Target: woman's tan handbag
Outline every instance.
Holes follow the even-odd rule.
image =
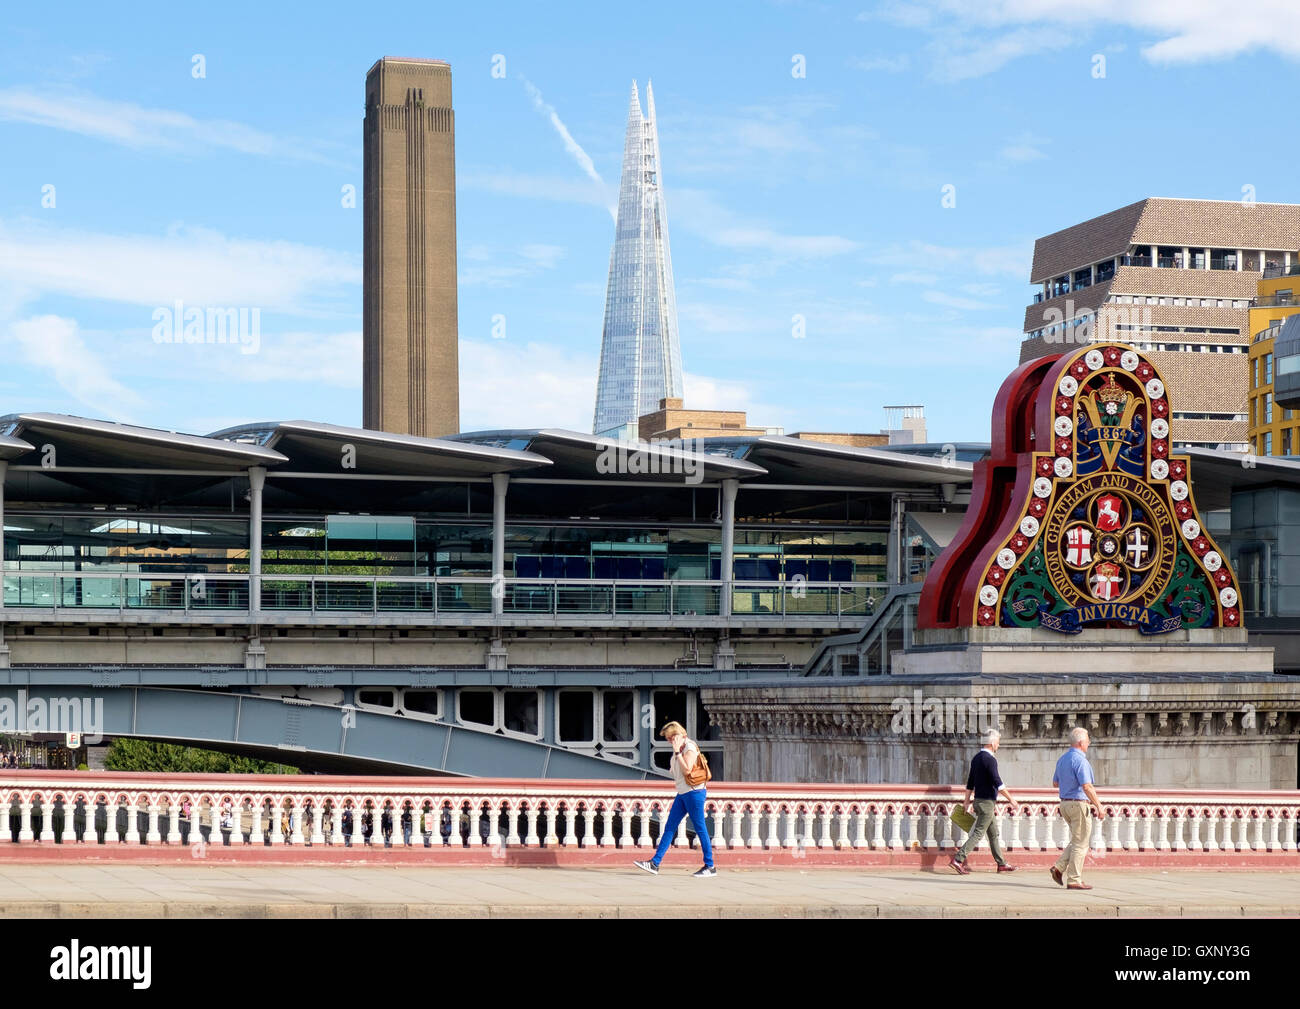
[[[712,779],[712,774],[705,756],[697,750],[697,758],[690,771],[684,774],[686,782],[693,788],[705,784]]]

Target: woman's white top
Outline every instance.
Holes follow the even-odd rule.
[[[691,786],[687,781],[678,754],[673,754],[671,762],[671,766],[677,794],[685,793],[694,790],[703,790],[707,786],[703,783],[697,786]],[[682,748],[682,753],[693,752],[699,753],[698,748],[695,743],[687,739]]]

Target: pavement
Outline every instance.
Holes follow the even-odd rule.
[[[1093,891],[1068,891],[1055,885],[1043,868],[1024,868],[1010,875],[977,870],[968,876],[914,869],[724,868],[712,879],[692,879],[696,860],[682,858],[679,865],[667,862],[657,878],[632,867],[470,867],[57,863],[0,865],[0,918],[408,917],[441,918],[619,917],[1300,917],[1300,871],[1165,870],[1092,870],[1086,878]]]

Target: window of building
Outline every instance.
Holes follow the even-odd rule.
[[[1282,433],[1282,454],[1288,456],[1293,453],[1293,428],[1285,428]]]
[[[1263,384],[1266,385],[1273,383],[1273,355],[1270,351],[1263,356],[1264,368]]]
[[[1273,419],[1272,398],[1272,393],[1265,393],[1263,400],[1264,419],[1263,423],[1267,424],[1272,423]]]
[[[1261,454],[1268,456],[1273,454],[1273,437],[1272,432],[1266,432],[1263,438]]]

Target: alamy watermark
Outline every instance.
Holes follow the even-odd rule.
[[[25,689],[19,688],[16,699],[0,696],[0,733],[11,734],[46,733],[80,734],[84,743],[95,745],[103,740],[103,697],[29,697]]]
[[[597,472],[607,475],[681,475],[686,484],[696,485],[702,482],[704,474],[704,444],[702,439],[652,439],[648,441],[603,438],[598,440],[602,447],[596,462]]]
[[[154,309],[152,337],[157,344],[212,344],[237,345],[243,354],[256,354],[260,349],[260,307],[186,307],[181,299],[177,299],[172,306],[161,306]]]
[[[895,713],[891,721],[891,731],[897,734],[984,734],[1001,726],[998,701],[992,698],[948,697],[925,696],[919,688],[910,696],[898,696],[890,704]]]

